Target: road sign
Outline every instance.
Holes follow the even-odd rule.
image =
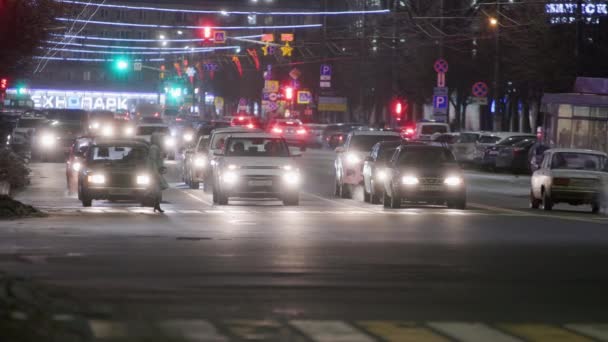
[[[273,92],[268,95],[268,99],[273,102],[278,100],[278,94]]]
[[[331,76],[321,75],[320,78],[321,81],[331,81]]]
[[[470,101],[472,104],[483,105],[488,105],[488,100],[487,96],[485,97],[472,97],[471,96]]]
[[[269,102],[267,107],[269,111],[276,111],[279,107],[279,105],[275,102]]]
[[[311,92],[307,91],[298,91],[297,94],[297,103],[300,104],[308,104],[311,102],[312,96]]]
[[[438,73],[447,73],[449,68],[449,64],[448,63],[445,59],[441,58],[434,63],[434,70]]]
[[[134,65],[134,71],[142,71],[142,68],[143,66],[141,62],[135,62]]]
[[[447,109],[448,103],[448,97],[446,96],[434,96],[433,99],[433,105],[436,113],[438,110]]]
[[[488,93],[488,86],[486,83],[482,82],[478,82],[474,84],[472,88],[472,92],[473,96],[478,97],[487,97]]]
[[[279,91],[279,81],[273,80],[266,80],[265,82],[265,86],[264,90],[270,93],[275,93]]]
[[[332,74],[332,69],[331,65],[323,64],[321,67],[320,72],[321,76],[326,76],[331,78]]]
[[[226,31],[215,31],[214,34],[214,43],[217,44],[222,44],[226,42]]]
[[[295,68],[290,71],[289,75],[293,80],[297,80],[301,75],[301,72],[296,68]]]
[[[320,83],[320,87],[323,88],[331,88],[331,82],[327,81],[321,81]]]
[[[433,92],[434,96],[448,96],[448,88],[446,87],[435,87]]]
[[[437,87],[445,87],[445,73],[438,73],[437,76]]]

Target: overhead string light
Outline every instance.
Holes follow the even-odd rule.
[[[174,42],[202,42],[206,40],[201,38],[185,39],[139,39],[117,38],[104,37],[90,36],[74,35],[56,34],[51,34],[51,36],[60,37],[79,39],[88,40],[111,41],[116,42],[156,42],[154,43],[167,42],[171,43]],[[226,37],[229,39],[253,39],[260,38],[264,35],[258,34],[260,35],[251,35],[232,37]]]
[[[206,26],[177,26],[167,25],[147,24],[125,23],[117,22],[85,20],[69,18],[56,18],[57,21],[70,22],[87,23],[87,24],[128,27],[152,28],[175,29],[202,29]],[[321,24],[304,24],[302,25],[294,25],[262,26],[212,26],[211,29],[228,30],[250,30],[273,29],[293,29],[314,28],[318,28],[324,26]]]
[[[315,16],[348,15],[362,15],[385,14],[390,13],[390,9],[370,10],[348,11],[314,11],[310,12],[302,11],[263,12],[257,11],[239,11],[217,10],[199,10],[181,9],[156,7],[136,6],[109,4],[104,4],[100,7],[119,9],[134,10],[142,10],[162,12],[173,12],[199,14],[217,14],[226,16],[227,15],[269,15],[282,16]],[[79,5],[86,5],[87,3],[83,1],[67,0],[56,0],[54,1],[65,3]]]
[[[210,52],[218,50],[225,50],[234,49],[239,46],[223,46],[221,47],[199,48],[184,49],[180,49],[180,51],[147,51],[135,52],[131,51],[121,52],[108,51],[94,50],[72,49],[60,48],[42,48],[47,50],[63,52],[89,53],[94,54],[110,54],[143,55],[164,55],[181,54],[193,52]]]
[[[50,44],[55,44],[60,43],[69,46],[74,46],[94,48],[107,48],[112,49],[135,50],[139,50],[174,51],[180,50],[183,51],[188,48],[182,47],[150,47],[128,46],[108,45],[92,44],[70,43],[64,43],[53,41],[45,41],[45,43]],[[210,49],[209,47],[204,49]],[[212,49],[216,47],[210,48]]]
[[[116,59],[89,58],[82,58],[60,57],[37,56],[36,56],[32,57],[35,59],[53,61],[67,61],[90,62],[114,62]],[[164,62],[166,58],[153,58],[151,59],[135,59],[134,62]]]

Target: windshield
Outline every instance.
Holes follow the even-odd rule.
[[[399,166],[420,166],[424,167],[439,166],[448,163],[455,163],[455,159],[452,153],[448,149],[428,148],[418,148],[414,149],[406,149],[401,152],[398,162]]]
[[[47,122],[47,120],[41,119],[20,119],[18,122],[18,127],[21,128],[35,128],[39,127],[43,125]]]
[[[608,171],[607,164],[607,158],[601,155],[585,153],[567,152],[561,152],[559,153],[555,153],[551,162],[551,169],[558,169],[581,170],[592,171]]]
[[[389,148],[385,148],[380,150],[378,156],[377,161],[384,162],[390,160],[397,148],[398,147],[391,147]]]
[[[51,120],[64,121],[80,121],[82,117],[86,115],[86,112],[81,110],[49,110],[46,114],[47,118]]]
[[[382,141],[401,141],[401,136],[385,135],[355,135],[352,136],[349,148],[350,149],[361,151],[370,151],[375,144]]]
[[[493,144],[497,143],[500,139],[500,137],[496,136],[481,136],[477,142],[483,144]]]
[[[448,127],[444,125],[422,125],[421,130],[421,134],[430,135],[437,133],[447,133],[448,131]]]
[[[169,128],[167,127],[139,127],[138,126],[136,135],[151,135],[155,133],[166,134],[164,135],[169,134]]]
[[[535,137],[527,136],[513,136],[505,139],[496,145],[503,146],[511,146],[523,140],[534,138]]]
[[[256,157],[289,157],[289,151],[287,146],[283,140],[274,138],[230,138],[226,150],[226,155],[229,156]]]
[[[148,152],[147,148],[143,147],[123,146],[95,146],[89,150],[89,162],[95,163],[96,162],[137,163],[141,163],[146,161]]]
[[[457,143],[475,143],[479,138],[479,134],[471,133],[462,133],[458,136],[457,141]]]

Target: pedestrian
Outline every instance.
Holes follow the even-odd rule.
[[[164,160],[162,152],[162,134],[154,133],[151,137],[151,144],[147,161],[148,167],[152,173],[154,181],[153,187],[151,191],[154,195],[154,212],[164,213],[160,206],[162,195],[162,191],[169,187],[160,170],[164,168]]]

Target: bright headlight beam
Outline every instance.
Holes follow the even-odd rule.
[[[89,175],[88,178],[89,182],[93,184],[104,184],[105,182],[105,176],[100,174],[92,174],[94,175]]]
[[[415,185],[419,184],[419,180],[417,177],[413,176],[405,176],[403,177],[402,178],[402,183],[405,185]]]
[[[136,179],[137,186],[138,185],[149,185],[150,183],[150,177],[147,175],[138,175]]]
[[[463,179],[461,177],[455,176],[451,176],[446,178],[445,177],[444,183],[449,186],[459,186],[463,183]]]
[[[356,164],[362,161],[361,160],[357,155],[353,153],[348,153],[346,157],[346,161],[350,164]]]
[[[233,184],[237,182],[238,180],[238,175],[234,172],[229,171],[225,173],[222,178],[225,183],[229,184]]]

